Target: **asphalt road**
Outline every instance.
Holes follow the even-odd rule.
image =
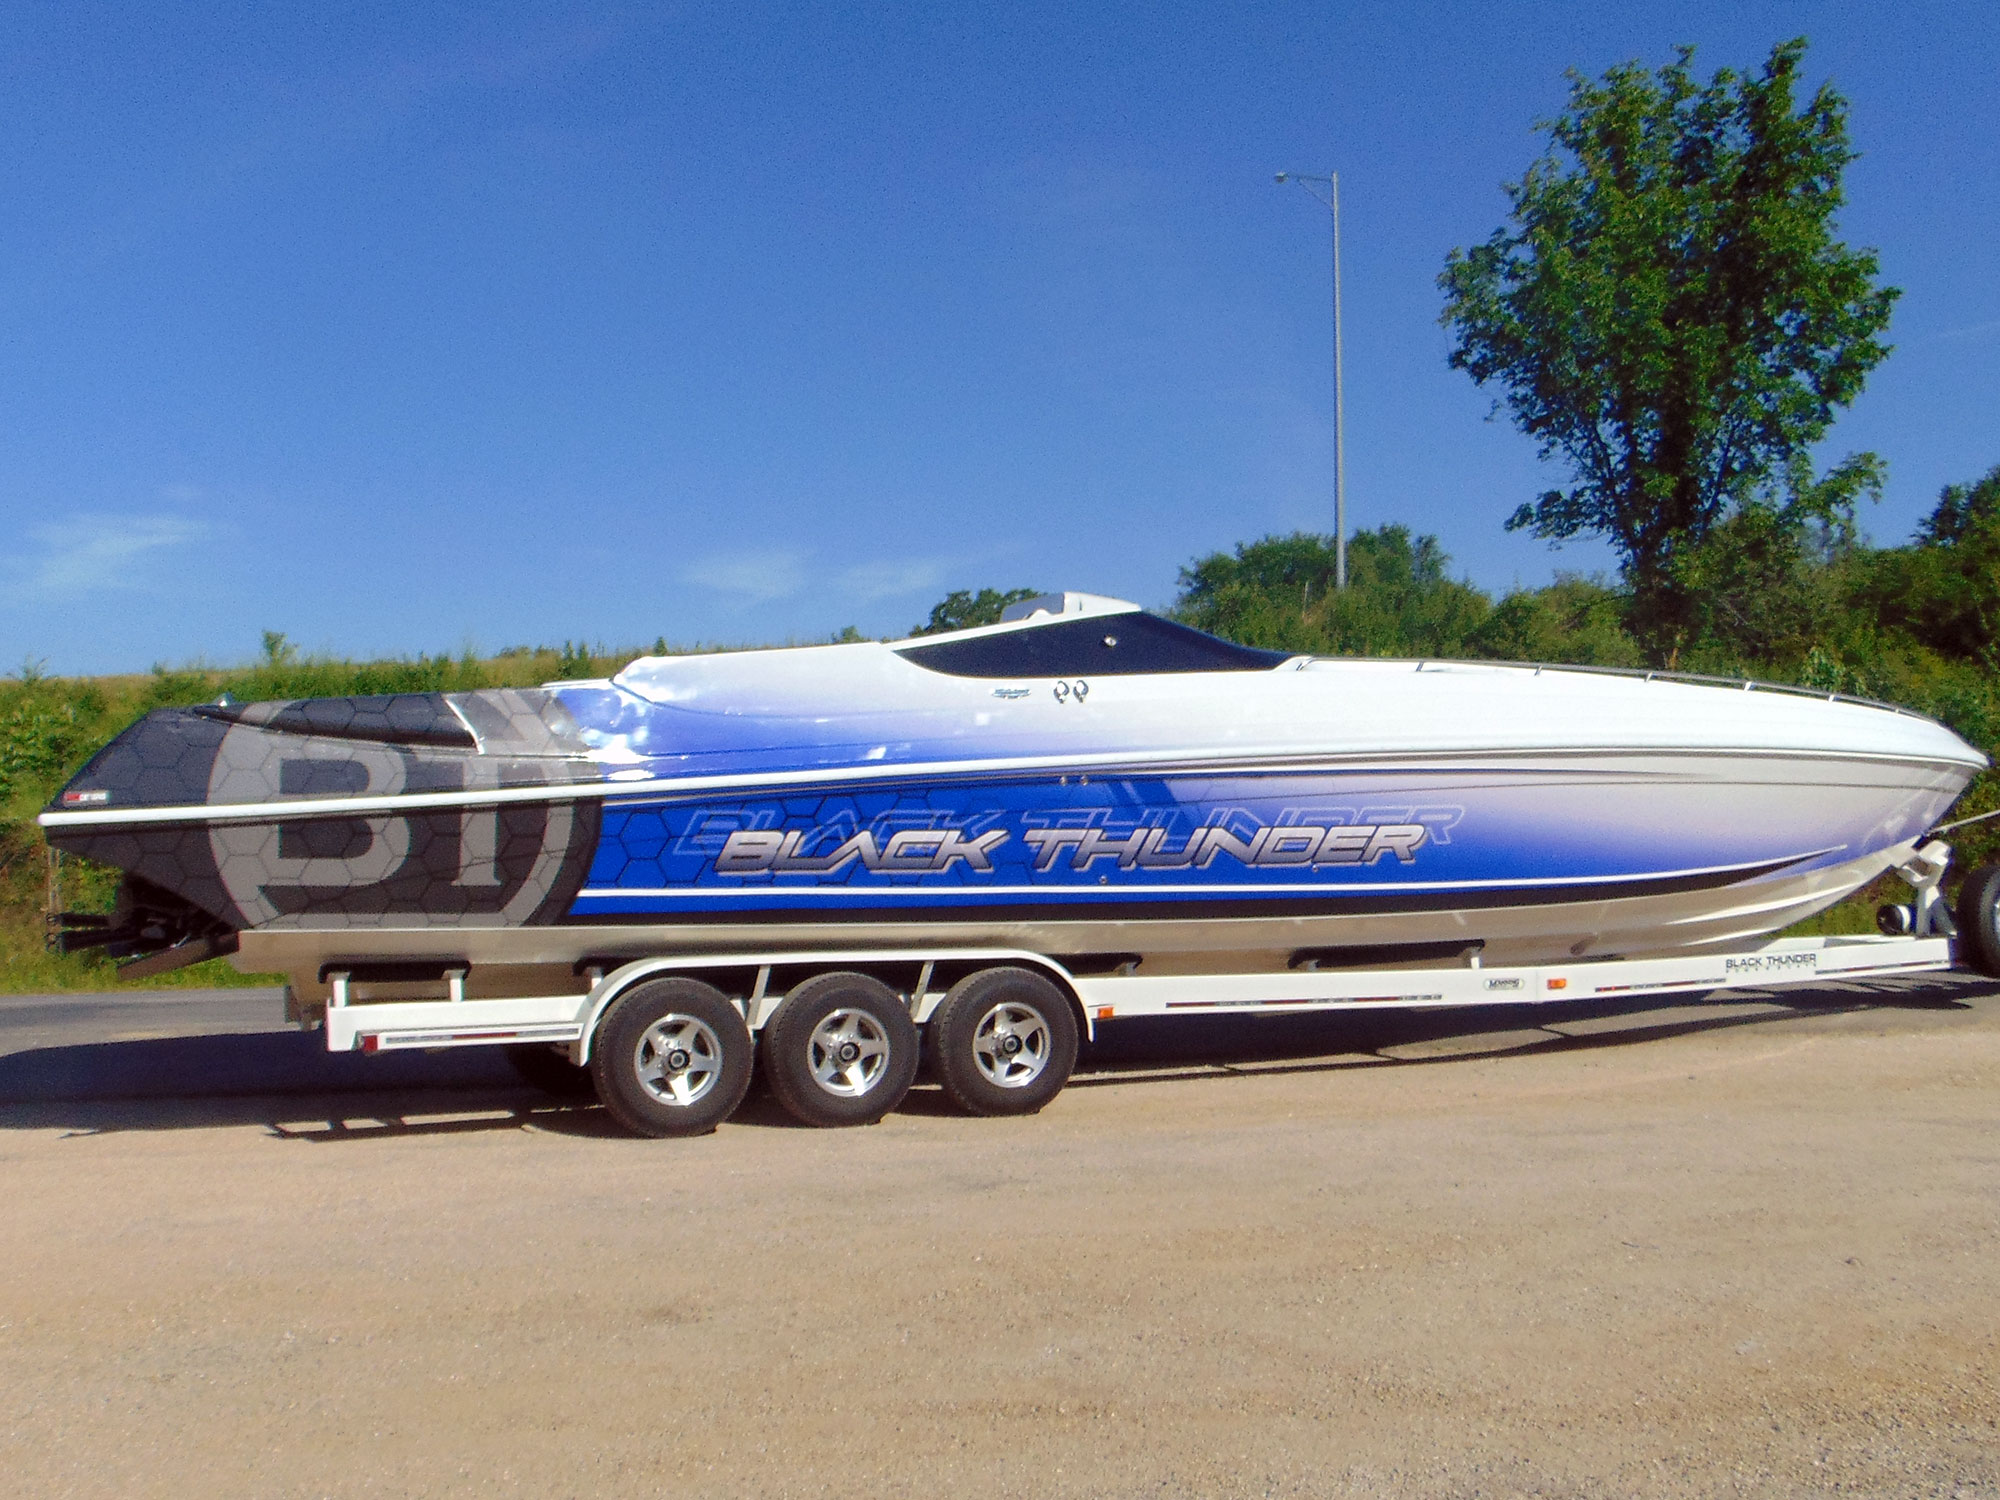
[[[491,1053],[334,1058],[284,1024],[272,992],[0,998],[0,1493],[27,1495],[1510,1495],[2000,1495],[2000,987],[1946,977],[1590,1013],[1572,1009],[1119,1023],[1052,1107],[1030,1120],[962,1120],[930,1089],[870,1130],[808,1132],[754,1097],[734,1122],[701,1141],[628,1140],[593,1106],[535,1095]]]

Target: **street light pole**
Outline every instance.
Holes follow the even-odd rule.
[[[1346,584],[1345,472],[1344,465],[1344,380],[1341,323],[1340,213],[1337,171],[1321,176],[1280,171],[1276,176],[1277,183],[1295,182],[1331,210],[1333,350],[1335,397],[1334,445],[1335,449],[1336,588],[1344,589]]]

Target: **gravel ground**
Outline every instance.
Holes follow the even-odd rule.
[[[1118,1026],[1055,1105],[1031,1120],[962,1120],[925,1089],[880,1127],[836,1133],[795,1129],[762,1100],[708,1139],[649,1143],[617,1136],[598,1111],[527,1093],[492,1055],[332,1059],[277,1026],[271,995],[6,999],[0,1019],[0,1492],[25,1496],[718,1495],[2000,1496],[2000,986],[1948,979],[1651,1008]]]

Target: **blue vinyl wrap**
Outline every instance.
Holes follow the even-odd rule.
[[[1519,772],[1484,781],[1459,770],[1430,777],[1401,770],[1371,773],[1038,778],[976,781],[766,797],[612,803],[606,807],[599,845],[575,915],[981,904],[1283,898],[1644,878],[1782,859],[1833,862],[1847,849],[1827,847],[1825,825],[1794,830],[1763,826],[1753,818],[1635,827],[1601,785],[1582,785],[1573,771],[1526,784]],[[1202,828],[1225,827],[1247,844],[1260,828],[1421,825],[1424,833],[1409,862],[1385,852],[1372,861],[1253,867],[1227,848],[1201,868],[1149,869],[1104,852],[1079,868],[1075,845],[1039,854],[1030,830],[1095,828],[1102,840],[1126,840],[1143,829],[1163,828],[1162,858]],[[727,873],[717,868],[731,833],[799,833],[799,854],[826,856],[864,829],[881,850],[899,830],[954,830],[967,842],[998,832],[1006,837],[988,845],[990,872],[961,857],[940,870],[915,873],[867,869],[859,856],[824,873]]]
[[[600,763],[657,778],[798,774],[798,790],[614,798],[605,805],[599,841],[572,916],[615,918],[704,913],[1191,901],[1291,901],[1667,879],[1783,864],[1792,872],[1839,863],[1918,835],[1951,799],[1949,790],[1910,790],[1891,799],[1775,796],[1773,787],[1580,766],[1559,756],[1482,769],[1397,766],[1214,772],[952,773],[951,762],[1050,754],[1056,746],[1032,740],[1026,723],[968,734],[963,712],[816,713],[778,693],[750,712],[706,711],[643,699],[613,684],[558,688]],[[1263,828],[1359,828],[1402,828],[1402,850],[1304,863],[1260,863],[1237,854]],[[1187,869],[1148,868],[1131,858],[1038,849],[1033,833],[1047,829],[1096,830],[1100,842],[1160,829],[1162,858],[1205,829],[1227,829],[1237,841]],[[855,856],[849,841],[865,831],[877,856],[909,830],[949,831],[980,854],[917,870]],[[851,855],[838,868],[812,872],[730,863],[731,835],[757,835],[766,854],[788,833],[791,855],[822,859],[847,845]],[[1064,755],[1118,755],[1124,728],[1108,723],[1064,738]],[[871,784],[808,785],[822,771],[870,774]],[[940,768],[914,777],[898,766]]]

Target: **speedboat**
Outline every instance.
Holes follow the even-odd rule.
[[[52,847],[126,872],[113,913],[66,918],[68,947],[98,946],[151,970],[231,951],[240,967],[316,982],[333,963],[446,962],[572,969],[654,954],[990,945],[1050,954],[1074,972],[1176,974],[1421,965],[1473,955],[1513,964],[1704,950],[1779,931],[1906,862],[1986,759],[1943,725],[1913,712],[1827,693],[1597,669],[1435,660],[1332,659],[1248,649],[1113,599],[1072,592],[1024,601],[997,625],[906,640],[637,659],[611,679],[512,689],[196,706],[152,711],[96,755],[40,816]]]

